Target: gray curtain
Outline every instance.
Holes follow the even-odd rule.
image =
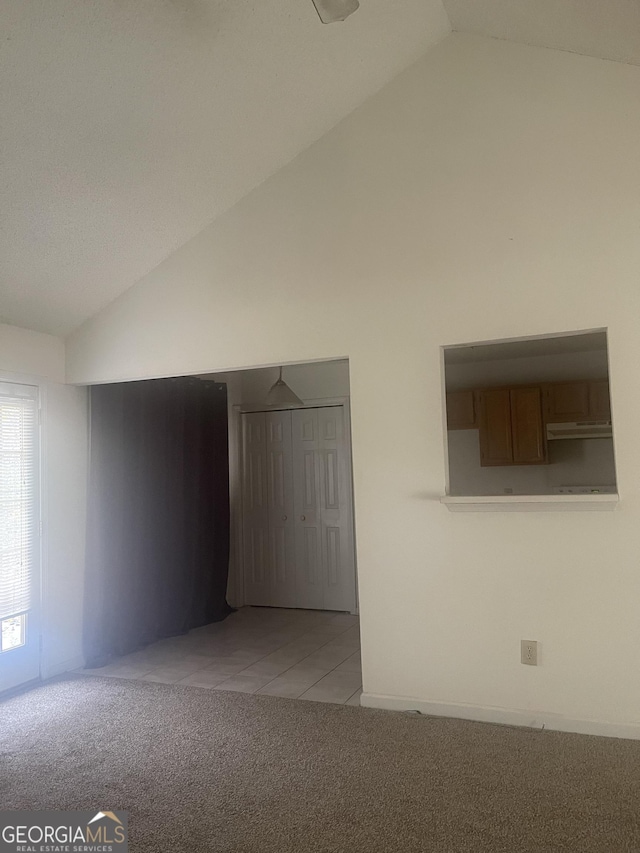
[[[192,628],[223,619],[232,611],[226,601],[229,552],[229,483],[226,385],[187,378],[103,385],[91,387],[91,443],[85,599],[85,655],[88,667],[104,666],[113,656],[125,654],[163,637],[184,633]]]

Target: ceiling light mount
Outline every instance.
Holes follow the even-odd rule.
[[[266,403],[269,407],[282,408],[304,406],[304,402],[300,399],[284,381],[282,377],[283,369],[284,368],[280,367],[278,380],[273,384],[268,393],[266,399]]]
[[[343,21],[359,8],[359,0],[312,0],[322,23],[326,24]]]

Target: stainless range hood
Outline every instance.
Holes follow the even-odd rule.
[[[549,423],[546,428],[547,436],[547,441],[556,440],[584,439],[593,438],[612,438],[612,426],[611,421],[585,421],[583,422]]]

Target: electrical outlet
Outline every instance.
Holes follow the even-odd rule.
[[[527,665],[537,666],[538,662],[538,645],[537,641],[529,640],[521,640],[521,663]]]

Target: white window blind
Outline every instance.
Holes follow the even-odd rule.
[[[0,619],[25,613],[32,607],[32,592],[37,543],[36,526],[37,389],[33,387],[0,383]]]

